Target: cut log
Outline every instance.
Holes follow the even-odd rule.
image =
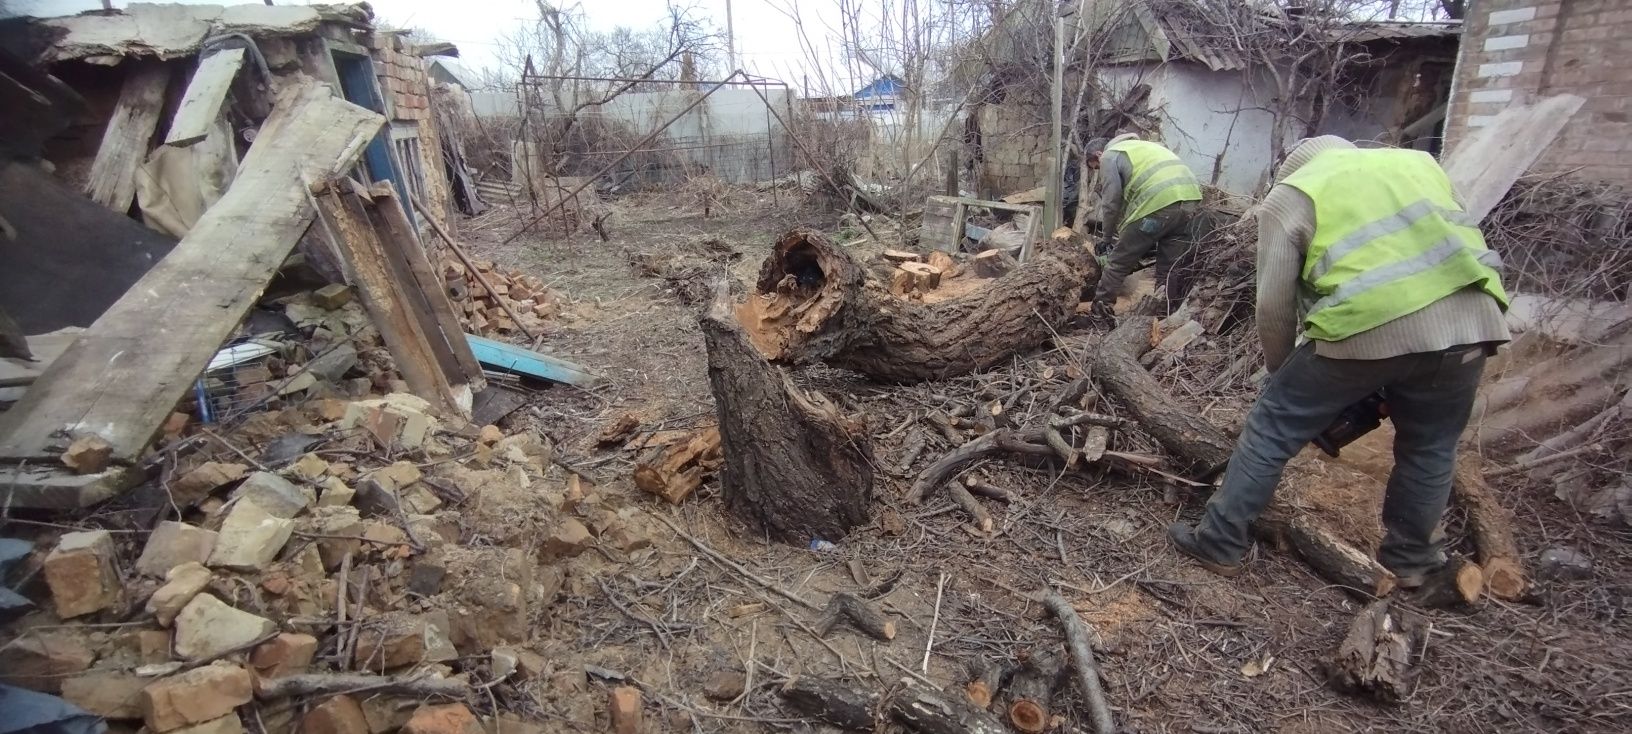
[[[971,257],[969,269],[975,276],[983,278],[999,278],[1018,266],[1018,262],[1004,250],[986,250]]]
[[[965,484],[970,494],[1007,503],[1012,502],[1013,498],[1009,491],[982,480],[972,474],[965,477]]]
[[[886,249],[882,254],[883,258],[893,263],[915,262],[919,262],[923,260],[923,256],[913,252],[894,249]]]
[[[1007,734],[1007,729],[989,714],[937,691],[932,691],[909,679],[901,681],[898,694],[883,702],[879,694],[859,691],[843,683],[810,677],[796,677],[785,683],[780,693],[787,705],[798,713],[814,717],[843,729],[855,731],[874,731],[880,729],[880,718],[885,714],[906,729],[923,734]]]
[[[855,628],[878,640],[887,641],[893,640],[896,634],[896,626],[894,621],[855,595],[841,592],[831,598],[821,618],[815,626],[819,635],[826,637],[840,621],[845,621]]]
[[[1411,603],[1424,608],[1445,608],[1476,603],[1482,595],[1485,583],[1483,572],[1478,565],[1459,557],[1452,557],[1443,568],[1427,577],[1421,587],[1410,594],[1408,598]]]
[[[806,677],[794,677],[786,682],[779,692],[785,703],[797,712],[817,718],[824,722],[843,729],[857,731],[873,731],[877,723],[875,714],[880,698],[878,694],[862,692],[835,681]]]
[[[1151,345],[1150,333],[1158,300],[1148,297],[1126,314],[1093,355],[1093,375],[1108,393],[1123,401],[1140,425],[1182,463],[1188,464],[1193,472],[1204,472],[1228,463],[1235,442],[1199,415],[1181,407],[1137,361]],[[1322,576],[1342,586],[1378,597],[1391,592],[1395,585],[1395,576],[1364,552],[1300,516],[1278,497],[1257,524],[1259,532],[1287,541]]]
[[[950,253],[937,250],[929,254],[927,261],[928,265],[939,270],[942,278],[947,279],[955,277],[961,274],[961,267]]]
[[[722,479],[724,502],[731,512],[763,534],[780,541],[803,546],[816,538],[837,541],[853,528],[869,522],[873,487],[873,455],[863,422],[842,416],[836,406],[818,393],[807,393],[794,386],[778,367],[769,364],[753,346],[732,313],[729,291],[721,282],[712,306],[699,318],[708,357],[710,387],[715,400],[725,464]]]
[[[679,504],[692,494],[707,478],[716,472],[722,462],[720,429],[714,425],[693,433],[689,439],[668,444],[652,451],[650,455],[638,461],[634,474],[634,482],[642,490],[658,496],[671,504]]]
[[[949,497],[969,516],[974,526],[982,534],[989,535],[994,530],[994,522],[990,515],[963,485],[956,482],[946,484]]]
[[[1012,671],[1012,666],[994,659],[984,659],[977,662],[971,671],[971,680],[965,685],[965,692],[971,704],[983,710],[989,709],[998,694],[1002,690]]]
[[[904,286],[904,293],[920,293],[927,292],[939,287],[942,278],[943,272],[940,268],[926,263],[912,262],[905,262],[897,266],[897,273],[905,273],[905,278],[897,278]]]
[[[1453,481],[1453,499],[1466,512],[1468,532],[1481,567],[1485,590],[1498,599],[1510,601],[1522,598],[1528,585],[1527,579],[1513,531],[1513,514],[1495,499],[1483,478],[1481,463],[1476,455],[1466,454],[1459,459]]]
[[[1384,702],[1398,702],[1408,695],[1413,672],[1411,661],[1419,636],[1416,623],[1395,613],[1389,600],[1379,600],[1364,607],[1356,617],[1334,656],[1326,665],[1328,678],[1333,687],[1340,691],[1368,695]]]
[[[1010,723],[1017,729],[1028,734],[1036,734],[1045,730],[1052,718],[1052,702],[1055,691],[1065,678],[1065,663],[1059,656],[1047,651],[1034,653],[1014,671],[1008,687],[1010,703],[1008,710]]]
[[[864,272],[848,253],[813,231],[795,230],[781,239],[763,265],[754,295],[737,312],[756,348],[770,360],[796,363],[820,361],[885,381],[913,382],[957,376],[1001,362],[1017,352],[1043,344],[1073,315],[1080,289],[1097,281],[1098,267],[1082,238],[1067,232],[1040,245],[1036,256],[1003,277],[965,293],[932,303],[916,303],[891,295],[888,283],[868,282]]]

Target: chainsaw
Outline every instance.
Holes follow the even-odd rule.
[[[1343,409],[1325,429],[1310,442],[1331,457],[1339,457],[1341,449],[1381,426],[1381,422],[1390,415],[1384,393],[1380,390]],[[1228,465],[1227,461],[1212,467],[1194,480],[1199,482],[1210,483],[1222,475]]]

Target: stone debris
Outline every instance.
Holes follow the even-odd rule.
[[[0,682],[47,693],[58,693],[66,677],[88,670],[97,657],[78,637],[66,633],[46,632],[28,632],[0,647]]]
[[[60,458],[62,463],[76,474],[94,474],[107,468],[111,460],[112,446],[99,436],[89,435],[74,439]]]
[[[356,699],[348,695],[338,695],[324,700],[310,709],[300,720],[299,729],[302,734],[370,734],[371,730],[363,709]]]
[[[152,681],[128,673],[93,670],[87,674],[63,680],[61,694],[64,699],[88,712],[108,719],[127,720],[141,719],[143,714],[141,693]]]
[[[115,549],[111,534],[105,531],[71,532],[62,536],[53,552],[44,561],[44,574],[54,601],[57,615],[65,620],[110,608],[119,602],[121,588],[116,565]]]
[[[195,504],[210,494],[216,489],[244,478],[249,470],[245,464],[214,461],[208,461],[192,469],[171,483],[172,496],[178,505],[189,506]]]
[[[582,522],[572,518],[563,518],[545,538],[540,547],[540,553],[543,560],[548,561],[576,556],[583,552],[593,544],[594,539],[588,528]]]
[[[315,494],[311,488],[299,486],[276,474],[268,472],[257,472],[248,476],[231,496],[240,503],[252,502],[274,517],[285,519],[293,518],[315,502]]]
[[[317,652],[318,640],[312,635],[300,633],[282,633],[255,648],[249,657],[249,664],[263,678],[278,678],[303,673],[309,668]]]
[[[164,521],[159,524],[150,535],[142,553],[135,565],[136,570],[145,575],[163,578],[174,568],[189,563],[207,563],[219,537],[217,532],[180,522]]]
[[[141,691],[142,718],[150,731],[161,734],[212,721],[232,714],[237,707],[250,701],[252,694],[251,675],[239,665],[223,662],[217,662],[151,683]]]
[[[256,502],[245,498],[235,503],[222,524],[218,539],[209,561],[210,566],[243,571],[263,570],[274,559],[291,537],[295,522],[264,509]]]
[[[642,699],[639,689],[629,686],[620,686],[611,690],[608,701],[608,711],[611,722],[611,729],[616,734],[639,734],[642,727]]]
[[[446,617],[442,619],[443,626],[439,629],[424,616],[398,611],[394,611],[369,618],[359,633],[353,663],[357,669],[379,672],[389,671],[424,662],[444,662],[458,656],[448,637]]]
[[[416,710],[401,729],[402,734],[482,734],[483,730],[479,722],[469,708],[463,704],[448,704],[444,705],[425,705]]]
[[[175,618],[175,652],[185,660],[197,660],[215,657],[227,652],[242,649],[276,631],[277,625],[272,621],[229,606],[212,595],[201,593],[194,597]]]
[[[213,573],[206,567],[195,561],[176,566],[166,574],[166,582],[149,599],[145,608],[147,612],[154,615],[161,625],[169,627],[181,611],[201,592],[205,589],[213,578]]]

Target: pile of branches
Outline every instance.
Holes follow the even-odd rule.
[[[1508,289],[1520,292],[1548,296],[1624,301],[1632,288],[1632,199],[1624,189],[1601,182],[1562,176],[1518,181],[1482,224],[1489,246],[1503,256]]]

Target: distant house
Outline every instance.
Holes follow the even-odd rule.
[[[1169,145],[1205,181],[1232,195],[1252,196],[1267,184],[1277,148],[1283,151],[1309,131],[1438,151],[1461,23],[1351,23],[1332,27],[1323,38],[1353,60],[1339,72],[1339,91],[1319,87],[1285,116],[1278,134],[1272,109],[1286,107],[1279,98],[1271,63],[1244,50],[1214,2],[1240,3],[1244,0],[1115,0],[1097,4],[1089,19],[1104,34],[1105,46],[1091,68],[1081,59],[1068,69],[1067,89],[1076,89],[1081,74],[1091,74],[1100,99],[1078,124],[1109,120],[1113,130],[1131,130]],[[992,40],[988,50],[1008,87],[972,108],[965,135],[977,193],[993,197],[1042,185],[1049,169],[1047,130],[1051,121],[1043,73],[1018,74],[1014,67],[1035,69],[1038,61],[1023,54],[1046,54],[1052,40],[1034,37],[1050,30],[1052,21],[1017,11]],[[1236,22],[1259,23],[1270,29],[1293,20],[1272,7],[1239,5]],[[1032,85],[1014,87],[1013,78]]]
[[[905,89],[905,82],[893,74],[887,74],[877,78],[851,95],[858,108],[865,111],[894,111]]]

